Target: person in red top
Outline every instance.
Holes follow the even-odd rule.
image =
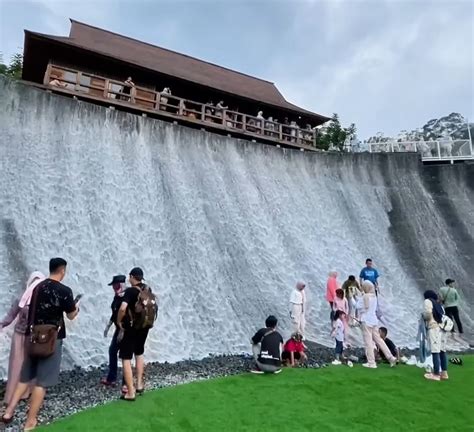
[[[293,367],[305,361],[306,361],[307,357],[304,351],[305,350],[305,346],[303,342],[303,335],[297,332],[291,335],[291,337],[285,344],[283,349],[282,358],[286,365]]]

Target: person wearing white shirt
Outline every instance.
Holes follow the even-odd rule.
[[[305,325],[305,307],[306,299],[304,290],[306,286],[304,282],[297,282],[295,289],[292,292],[290,296],[290,316],[292,324],[292,333],[297,332],[304,335]]]
[[[377,313],[377,305],[378,301],[375,291],[375,285],[369,280],[362,281],[362,287],[364,294],[362,298],[358,303],[358,308],[360,308],[360,319],[362,326],[367,363],[364,363],[363,366],[369,368],[377,369],[374,352],[375,344],[382,351],[385,357],[390,363],[391,367],[395,366],[397,362],[396,358],[391,353],[384,341],[380,336],[379,331]]]

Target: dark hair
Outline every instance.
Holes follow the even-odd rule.
[[[334,321],[335,321],[341,317],[341,315],[345,314],[344,313],[343,311],[339,310],[337,310],[334,314]]]
[[[62,258],[56,257],[58,258],[52,258],[49,263],[49,270],[50,274],[53,274],[58,272],[58,269],[59,271],[61,267],[66,267],[67,265],[67,261]]]
[[[355,276],[354,275],[350,275],[348,278],[348,280],[353,281],[355,281]]]
[[[272,328],[276,327],[278,321],[276,317],[272,315],[268,316],[265,322],[266,327],[268,328]]]
[[[386,337],[388,333],[388,332],[387,328],[384,327],[380,327],[379,329]]]
[[[435,292],[431,290],[428,290],[424,292],[424,298],[429,300],[432,302],[433,310],[432,312],[434,320],[438,323],[442,323],[442,318],[444,314],[444,311],[442,307],[439,303],[438,300],[438,296]]]
[[[336,289],[336,291],[335,292],[337,297],[340,298],[344,298],[344,291],[341,289]]]
[[[373,261],[372,260],[371,258],[367,258],[366,260],[366,264]]]

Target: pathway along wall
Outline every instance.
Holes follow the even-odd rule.
[[[337,269],[341,275],[357,274],[366,257],[372,256],[381,273],[382,303],[394,341],[413,346],[424,288],[439,288],[446,277],[455,277],[466,301],[461,312],[468,329],[473,330],[472,316],[474,268],[473,254],[474,165],[422,167],[414,155],[339,154],[311,154],[258,145],[95,106],[2,80],[0,84],[0,231],[0,315],[5,314],[13,300],[21,294],[28,272],[38,269],[46,272],[49,257],[61,255],[69,261],[66,283],[83,296],[80,319],[67,325],[69,335],[65,348],[65,366],[101,364],[106,358],[108,341],[101,335],[108,319],[112,291],[107,285],[113,273],[127,273],[135,264],[143,267],[147,280],[160,296],[160,315],[148,345],[148,360],[174,360],[225,352],[247,351],[249,336],[271,312],[277,315],[287,336],[289,323],[287,303],[290,291],[298,278],[308,282],[308,337],[332,345],[328,335],[328,308],[324,298],[326,276],[330,269]],[[5,376],[9,346],[8,332],[0,333],[0,377]]]

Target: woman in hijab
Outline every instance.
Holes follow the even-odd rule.
[[[41,272],[35,271],[29,277],[26,285],[26,289],[21,298],[13,304],[10,310],[7,314],[4,319],[0,321],[0,330],[8,326],[17,318],[12,339],[9,359],[8,378],[4,399],[4,403],[8,405],[16,387],[19,381],[20,374],[25,354],[24,350],[25,340],[25,334],[28,323],[28,312],[31,299],[34,290],[39,283],[46,278]],[[23,399],[29,398],[29,391],[23,395]]]
[[[304,336],[305,326],[305,307],[306,309],[305,283],[300,281],[299,283],[298,281],[295,288],[292,292],[290,298],[290,316],[292,324],[292,331],[293,333],[297,332]]]
[[[441,305],[438,301],[438,296],[434,291],[430,290],[424,292],[423,314],[422,314],[426,324],[427,332],[427,336],[431,349],[433,361],[433,372],[423,375],[426,379],[438,381],[449,379],[447,372],[447,366],[446,345],[447,333],[440,328],[444,311]]]
[[[334,270],[329,272],[327,283],[326,295],[326,299],[328,302],[330,307],[331,313],[331,323],[333,320],[333,306],[336,296],[336,291],[339,287],[339,285],[337,279],[338,273]]]
[[[391,367],[395,366],[397,361],[381,337],[379,331],[377,313],[377,299],[375,291],[375,287],[373,283],[367,280],[362,283],[362,287],[364,294],[358,305],[360,310],[360,321],[361,319],[367,362],[362,365],[368,368],[377,368],[375,360],[375,344],[381,350],[385,357],[390,363]]]

